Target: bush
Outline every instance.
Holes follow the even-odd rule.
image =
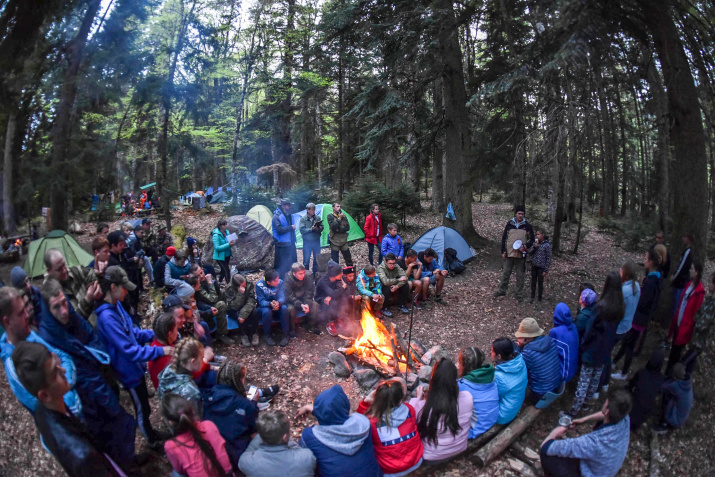
[[[359,224],[363,222],[373,203],[377,203],[383,216],[383,223],[399,222],[402,227],[406,227],[406,215],[417,213],[421,210],[419,194],[406,184],[402,184],[396,188],[389,188],[380,183],[371,183],[365,182],[357,185],[355,189],[347,194],[342,204]]]

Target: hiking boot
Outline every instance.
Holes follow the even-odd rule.
[[[410,309],[403,305],[404,306],[400,306],[400,311],[404,314],[408,314],[410,313]]]
[[[284,347],[288,346],[289,342],[289,338],[287,336],[283,336],[279,343],[279,346]]]
[[[220,342],[227,345],[233,345],[235,344],[235,340],[234,340],[227,335],[219,335],[217,339]]]
[[[435,295],[434,300],[435,303],[440,303],[438,304],[446,305],[447,303],[442,297],[441,295]]]
[[[265,336],[264,339],[265,343],[269,346],[273,347],[276,346],[276,343],[271,336]]]
[[[297,336],[294,330],[289,330],[288,337],[291,339],[296,338]]]
[[[250,341],[246,335],[241,335],[241,345],[244,347],[249,347],[251,346],[251,342]]]
[[[382,313],[385,317],[389,318],[393,317],[393,313],[388,310],[389,309],[384,308],[382,311]]]
[[[506,296],[506,293],[498,291],[493,294],[494,299],[502,296]]]
[[[327,333],[331,336],[337,336],[338,334],[338,330],[336,325],[334,321],[330,321],[326,326]]]
[[[628,376],[626,375],[628,374],[624,374],[621,372],[616,372],[618,373],[613,373],[611,376],[612,379],[619,380],[626,380]]]
[[[259,345],[259,336],[258,334],[254,334],[251,339],[251,343],[249,344],[254,347]]]
[[[322,334],[322,332],[317,326],[311,325],[308,329],[308,331],[318,336]]]

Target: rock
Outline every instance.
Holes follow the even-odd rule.
[[[419,377],[418,375],[413,373],[409,373],[406,378],[406,382],[408,391],[413,391],[418,385],[420,381],[419,382]]]
[[[427,350],[425,346],[420,342],[417,340],[413,338],[410,344],[411,348],[415,351],[421,356],[425,354]]]
[[[380,379],[380,375],[375,371],[371,369],[362,369],[355,371],[354,375],[357,382],[361,387],[365,389],[369,389],[373,387]]]
[[[328,360],[333,366],[333,370],[336,376],[346,378],[351,375],[351,368],[344,355],[336,351],[334,351],[328,354]]]
[[[442,350],[441,346],[438,346],[438,345],[431,348],[427,352],[423,354],[422,358],[422,362],[427,365],[431,365],[433,355],[434,355]]]
[[[235,266],[238,271],[253,270],[272,268],[274,263],[275,248],[272,235],[256,221],[246,216],[240,215],[227,218],[227,228],[229,233],[237,233],[236,243],[231,247],[232,253],[230,265]],[[203,257],[211,257],[213,253],[213,243],[209,236],[203,248]]]
[[[430,365],[433,366],[441,359],[444,358],[451,359],[450,353],[444,350],[441,349],[437,352],[432,354],[432,357]]]
[[[414,390],[411,393],[411,397],[416,397],[417,395],[417,390],[421,387],[422,387],[425,393],[429,390],[429,384],[427,383],[422,383],[420,382],[418,386],[416,386]]]
[[[432,370],[432,366],[425,365],[420,368],[418,375],[419,379],[424,382],[429,382],[431,376]]]

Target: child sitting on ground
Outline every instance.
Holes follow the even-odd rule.
[[[661,388],[663,395],[663,412],[660,424],[652,428],[656,434],[663,434],[672,429],[682,427],[687,420],[693,403],[693,395],[692,382],[690,377],[686,372],[685,367],[683,363],[676,363],[673,368],[673,379],[668,380]]]
[[[203,414],[203,402],[199,387],[193,378],[194,373],[200,372],[205,362],[210,362],[213,357],[213,353],[209,348],[205,349],[201,343],[192,337],[182,339],[175,347],[175,358],[172,364],[164,369],[159,375],[159,385],[157,389],[157,395],[160,400],[167,394],[178,394],[190,402],[194,408],[194,415],[201,420]],[[211,377],[205,372],[198,381],[208,387],[214,383],[207,382]]]

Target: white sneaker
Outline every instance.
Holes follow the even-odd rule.
[[[612,379],[619,380],[625,380],[627,379],[627,375],[625,375],[620,372],[616,373],[613,373],[611,376]]]

